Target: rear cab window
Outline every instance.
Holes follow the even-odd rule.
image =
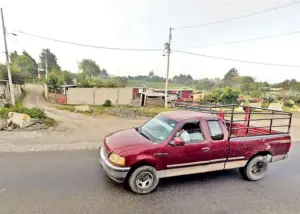
[[[219,140],[223,140],[224,139],[224,135],[221,124],[220,123],[218,120],[209,120],[211,121],[207,121],[207,124],[210,132],[211,138],[211,139],[215,141]]]

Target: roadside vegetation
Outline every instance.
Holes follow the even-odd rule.
[[[57,121],[47,116],[43,109],[37,108],[28,108],[24,107],[23,102],[24,99],[26,95],[26,91],[22,89],[22,93],[20,97],[15,101],[15,106],[6,105],[5,107],[0,108],[0,118],[5,119],[9,119],[9,112],[15,112],[29,115],[30,117],[34,119],[38,119],[40,123],[46,126],[47,127],[55,126],[58,125]]]
[[[162,107],[152,107],[150,108],[146,107],[142,107],[122,106],[109,106],[109,107],[102,105],[104,106],[91,106],[91,112],[77,111],[75,109],[73,105],[60,105],[56,107],[58,110],[62,110],[67,111],[81,113],[87,115],[99,116],[103,116],[108,115],[121,117],[125,118],[132,119],[139,117],[153,117],[162,112],[166,111],[170,111],[177,110],[174,108],[168,108],[166,109]]]
[[[56,55],[48,49],[42,49],[39,58],[39,63],[25,50],[21,53],[14,51],[10,53],[11,69],[13,81],[21,84],[25,82],[34,82],[39,84],[46,83],[49,85],[50,89],[58,93],[61,88],[60,86],[65,84],[70,85],[76,85],[77,87],[90,88],[94,87],[99,88],[133,87],[164,88],[165,84],[165,78],[159,75],[152,70],[148,73],[134,76],[113,76],[104,68],[99,65],[92,59],[82,59],[78,64],[78,71],[73,71],[63,70],[58,63]],[[274,84],[266,82],[258,81],[253,76],[245,76],[241,75],[236,68],[231,68],[222,78],[204,78],[196,79],[188,74],[182,74],[176,75],[169,79],[168,89],[183,88],[192,89],[196,92],[204,92],[204,100],[200,95],[198,101],[204,104],[212,104],[216,103],[223,104],[239,104],[250,105],[255,102],[262,101],[262,107],[266,107],[275,102],[282,103],[285,110],[292,111],[300,111],[300,82],[294,79],[288,80]],[[0,63],[0,79],[8,79],[5,65]],[[45,62],[47,58],[47,70],[49,71],[48,78],[44,79]],[[37,72],[38,68],[41,72],[40,79],[36,79],[38,75]]]

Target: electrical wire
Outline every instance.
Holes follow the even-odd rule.
[[[235,17],[227,19],[215,21],[202,24],[186,26],[184,26],[176,28],[171,28],[174,30],[180,30],[185,29],[198,27],[202,27],[210,25],[222,23],[238,19],[244,18],[255,15],[259,14],[276,10],[291,6],[296,4],[300,3],[300,1],[295,1],[297,2],[294,2],[284,5],[268,9],[261,11],[256,12],[247,14],[240,16]]]
[[[300,65],[294,65],[282,64],[278,64],[262,62],[257,62],[253,61],[243,60],[228,58],[223,57],[213,56],[202,54],[187,52],[178,50],[174,50],[172,51],[184,54],[199,56],[203,57],[216,59],[223,60],[239,62],[243,63],[256,64],[262,65],[273,66],[287,67],[300,68]]]
[[[95,45],[91,45],[79,43],[71,42],[63,40],[52,38],[47,37],[34,34],[33,34],[18,30],[11,30],[13,31],[22,34],[34,37],[51,41],[62,43],[66,44],[79,46],[84,47],[94,48],[101,49],[111,50],[126,51],[163,51],[163,49],[150,49],[130,48],[126,48],[108,47]]]
[[[219,43],[206,45],[199,45],[186,47],[180,48],[175,48],[178,49],[183,49],[200,48],[215,46],[218,46],[231,44],[245,42],[259,40],[271,38],[285,36],[295,34],[299,34],[300,32],[300,31],[294,31],[296,32],[292,32],[286,33],[273,35],[261,37],[254,38],[241,40],[232,41],[223,43]]]

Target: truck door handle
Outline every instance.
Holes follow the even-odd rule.
[[[205,147],[203,148],[202,149],[203,152],[207,152],[211,149],[209,147]]]

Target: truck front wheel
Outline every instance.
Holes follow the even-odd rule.
[[[139,167],[133,171],[128,180],[128,182],[130,189],[134,192],[138,194],[146,194],[151,192],[157,187],[159,180],[156,169],[154,167],[150,166],[142,166],[140,167]]]
[[[268,163],[266,156],[257,156],[252,159],[251,159],[243,170],[241,168],[240,171],[244,177],[251,181],[255,181],[259,180],[263,178],[268,168]]]

